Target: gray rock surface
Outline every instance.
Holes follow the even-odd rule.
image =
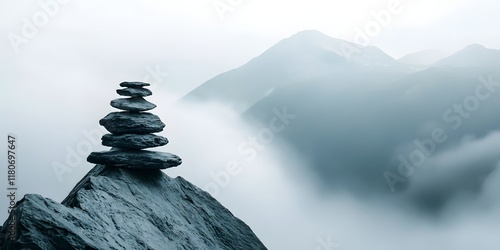
[[[164,169],[178,166],[182,163],[182,159],[176,155],[169,153],[144,150],[130,150],[116,149],[116,150],[96,152],[93,152],[88,156],[87,161],[91,163],[107,165],[116,167],[140,169]]]
[[[6,250],[15,249],[39,249],[48,250],[71,249],[111,249],[194,250],[230,250],[234,249],[247,250],[262,250],[267,249],[248,226],[240,220],[207,193],[180,177],[171,178],[158,170],[132,170],[108,167],[97,165],[80,181],[61,204],[38,195],[26,195],[18,204],[9,218],[14,218],[18,229],[16,240],[12,241],[7,236],[6,223],[0,233],[0,249]]]
[[[135,134],[127,134],[121,135],[105,134],[102,138],[102,145],[111,147],[115,147],[127,149],[142,149],[163,146],[168,144],[168,139],[164,137],[156,135],[150,134],[141,134],[143,135]]]
[[[139,97],[149,96],[153,94],[152,93],[149,89],[141,88],[125,88],[123,89],[118,89],[116,90],[118,94],[122,96]]]
[[[139,82],[124,82],[120,83],[121,88],[122,87],[137,88],[142,88],[147,86],[151,86],[150,85],[149,83]]]
[[[132,97],[130,98],[124,98],[116,99],[111,101],[111,106],[115,108],[128,111],[135,112],[147,111],[156,108],[156,105],[148,101],[141,97]]]
[[[117,135],[130,133],[133,134],[143,134],[161,132],[165,126],[165,125],[158,116],[150,113],[141,113],[119,112],[112,112],[98,122],[103,126],[110,132]]]

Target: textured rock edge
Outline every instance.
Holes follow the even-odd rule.
[[[238,225],[237,230],[233,233],[238,234],[245,232],[246,237],[244,243],[233,239],[226,243],[223,237],[224,247],[216,249],[267,249],[253,232],[250,227],[236,217],[208,193],[198,188],[181,177],[172,178],[158,170],[151,170],[145,171],[118,169],[101,165],[97,165],[80,181],[76,185],[61,204],[47,198],[37,195],[30,194],[25,196],[17,205],[9,219],[13,216],[17,216],[17,220],[21,229],[18,228],[18,235],[25,236],[20,241],[26,243],[22,245],[14,244],[7,239],[7,230],[0,231],[0,249],[27,249],[54,249],[52,248],[40,248],[36,243],[27,245],[30,240],[37,242],[33,237],[32,232],[23,227],[23,221],[29,220],[31,226],[34,223],[42,228],[36,228],[40,231],[51,230],[62,230],[65,228],[44,228],[43,222],[46,218],[35,218],[35,222],[30,216],[38,216],[38,213],[33,213],[38,206],[53,208],[57,216],[57,210],[62,211],[74,210],[75,213],[86,213],[80,208],[79,193],[91,189],[98,191],[100,189],[93,189],[96,182],[96,177],[110,178],[122,176],[123,174],[153,181],[163,180],[167,181],[167,186],[178,186],[181,194],[181,198],[186,202],[192,203],[190,196],[194,195],[204,204],[211,204],[216,207],[223,214],[230,216],[232,221]],[[88,246],[84,249],[99,249],[99,245],[92,245],[86,234],[79,235],[70,233],[69,236],[63,232],[65,240],[82,244]],[[55,217],[55,221],[64,221],[65,218],[62,219]],[[50,238],[51,244],[59,239]],[[239,246],[226,245],[232,241],[232,242]],[[27,213],[28,218],[22,216]],[[4,223],[5,228],[9,220]],[[28,213],[23,210],[28,208]],[[216,217],[212,219],[216,222]],[[20,229],[25,231],[20,233]],[[61,236],[61,231],[57,233]],[[202,247],[198,249],[208,249]],[[251,246],[247,245],[250,242]]]

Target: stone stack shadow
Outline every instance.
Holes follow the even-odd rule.
[[[179,166],[182,162],[181,158],[173,154],[169,153],[145,150],[145,149],[167,145],[169,141],[167,138],[153,134],[163,131],[165,125],[159,117],[146,111],[156,108],[156,105],[144,99],[144,97],[152,95],[151,89],[144,88],[151,84],[140,82],[124,82],[119,85],[124,88],[116,90],[118,94],[127,97],[116,99],[111,101],[111,106],[124,111],[118,112],[112,112],[98,122],[103,126],[112,134],[105,134],[102,138],[102,145],[112,147],[110,151],[93,152],[88,156],[87,161],[91,163],[124,168],[141,169],[163,169]]]

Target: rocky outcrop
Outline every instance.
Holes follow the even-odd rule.
[[[117,92],[133,96],[128,99],[113,101],[111,105],[126,111],[112,113],[100,121],[111,133],[102,137],[103,145],[113,147],[108,151],[90,153],[88,158],[89,162],[98,164],[79,182],[61,203],[33,194],[27,195],[16,204],[8,219],[0,229],[0,250],[19,249],[54,250],[129,249],[173,250],[177,249],[220,250],[238,249],[243,250],[260,250],[266,248],[247,225],[235,217],[225,208],[207,193],[180,177],[173,179],[159,170],[181,165],[182,159],[171,153],[143,150],[147,148],[162,146],[168,144],[168,138],[149,133],[161,131],[164,126],[159,117],[143,111],[156,107],[135,96],[150,93],[144,87],[150,84],[138,82],[125,82],[119,85],[127,89]]]
[[[38,195],[27,195],[19,202],[0,232],[0,249],[41,249],[45,250],[74,249],[139,249],[170,250],[183,249],[216,250],[223,249],[258,250],[266,248],[247,225],[235,217],[225,208],[207,193],[180,177],[171,178],[159,170],[137,170],[97,165],[80,181],[61,204]],[[15,223],[15,240],[10,239],[7,225],[12,219]]]
[[[182,162],[181,158],[173,154],[167,153],[143,150],[149,148],[163,146],[169,143],[167,138],[161,136],[150,134],[163,131],[165,125],[158,116],[145,112],[154,109],[156,105],[145,100],[143,96],[152,95],[151,91],[145,88],[150,84],[139,82],[124,82],[119,85],[126,88],[116,91],[121,95],[131,97],[116,99],[110,102],[111,106],[123,110],[122,112],[112,112],[99,121],[100,125],[104,126],[111,134],[107,134],[102,137],[102,142],[104,146],[113,147],[114,151],[92,152],[86,160],[92,163],[118,167],[144,169],[162,169],[179,166]]]

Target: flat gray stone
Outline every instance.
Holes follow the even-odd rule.
[[[145,134],[141,135],[137,134],[127,134],[121,135],[105,134],[102,138],[102,145],[112,147],[116,147],[126,149],[142,149],[163,146],[168,144],[168,139],[164,137],[152,134]]]
[[[111,106],[118,109],[134,112],[138,112],[151,110],[157,107],[156,106],[156,105],[148,101],[141,97],[133,97],[129,98],[122,98],[116,99],[111,101]]]
[[[150,84],[149,83],[139,82],[124,82],[120,83],[121,88],[122,87],[137,88],[142,88],[146,86],[150,86]]]
[[[165,126],[159,117],[153,114],[145,112],[141,113],[119,112],[112,112],[105,117],[100,120],[99,124],[103,126],[110,132],[116,135],[127,134],[147,134],[152,133],[161,132]]]
[[[88,156],[87,161],[91,163],[124,168],[139,169],[165,169],[178,166],[182,163],[182,159],[176,155],[170,153],[141,150],[127,150],[117,149],[111,151],[93,152]]]
[[[139,97],[149,96],[153,94],[152,93],[151,90],[143,88],[125,88],[123,89],[119,89],[118,88],[117,93],[122,96]]]

